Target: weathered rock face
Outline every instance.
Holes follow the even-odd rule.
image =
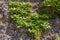
[[[60,38],[60,18],[57,17],[56,19],[52,19],[50,20],[51,28],[47,30],[43,33],[42,34],[41,40],[55,40],[56,38],[57,33]]]
[[[7,18],[8,20],[7,11],[8,7],[4,1],[0,1],[0,40],[8,40],[8,35],[6,34],[6,30],[8,25]]]
[[[16,26],[10,21],[8,11],[7,13],[8,8],[7,4],[3,1],[0,1],[0,40],[34,40],[32,39],[27,35],[26,30],[25,28],[20,29],[20,30],[16,28]]]
[[[13,22],[10,21],[12,20],[10,20],[8,12],[7,13],[8,8],[7,4],[3,1],[0,1],[0,40],[35,40],[28,36],[28,35],[25,28],[17,29],[15,25],[14,26]],[[43,34],[42,32],[42,36],[41,40],[55,40],[56,38],[56,32],[60,37],[60,19],[58,18],[56,19],[52,19],[50,22],[50,23],[52,27],[44,32]]]

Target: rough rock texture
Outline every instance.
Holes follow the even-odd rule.
[[[43,34],[42,32],[42,35],[41,40],[55,40],[56,38],[57,33],[59,38],[60,36],[60,18],[57,17],[56,19],[52,19],[50,20],[51,28],[46,30]]]
[[[7,5],[4,1],[0,1],[0,40],[32,40],[34,39],[30,39],[32,38],[28,36],[26,32],[26,29],[24,28],[20,29],[20,30],[16,28],[16,26],[11,22],[9,18],[9,14],[7,13],[8,7]]]
[[[9,14],[7,13],[8,7],[7,4],[4,1],[0,1],[0,40],[35,40],[27,35],[28,35],[25,28],[17,29],[13,22],[11,22],[10,18],[9,18]],[[50,20],[50,23],[52,27],[44,32],[44,33],[42,33],[41,40],[55,40],[56,39],[56,33],[59,35],[60,38],[60,19],[58,18]],[[34,14],[35,10],[33,11]],[[36,9],[34,8],[34,9]]]
[[[7,13],[7,10],[8,8],[6,4],[5,3],[5,2],[0,1],[0,40],[8,40],[8,35],[6,35],[6,31],[8,24],[7,19],[7,15],[6,17]]]

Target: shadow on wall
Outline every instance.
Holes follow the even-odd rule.
[[[38,2],[42,2],[44,0],[12,0],[10,1],[15,1],[26,2],[33,2],[31,3]]]

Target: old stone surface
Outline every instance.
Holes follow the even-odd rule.
[[[3,1],[0,1],[0,40],[35,40],[28,36],[28,35],[25,28],[17,29],[15,25],[11,22],[9,18],[9,14],[7,12],[8,8],[7,4]],[[52,27],[51,28],[47,30],[43,33],[42,34],[41,40],[55,40],[56,38],[56,32],[59,36],[60,38],[60,19],[58,17],[57,19],[53,19],[49,22],[53,25],[51,25]]]
[[[58,18],[50,20],[51,28],[46,30],[43,34],[42,32],[42,35],[41,40],[55,40],[56,38],[57,33],[60,38],[60,18],[56,17]]]
[[[25,28],[19,29],[17,29],[15,25],[11,22],[9,18],[9,14],[7,12],[8,8],[7,4],[3,1],[0,1],[0,40],[31,40],[31,38],[27,35],[26,30]]]

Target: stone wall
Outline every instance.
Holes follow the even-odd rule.
[[[34,40],[30,37],[29,37],[27,33],[25,28],[17,29],[13,22],[12,23],[9,17],[8,10],[8,4],[7,6],[6,1],[0,1],[0,40]]]
[[[29,37],[27,31],[26,33],[26,28],[17,29],[15,25],[11,20],[9,17],[8,8],[8,4],[7,6],[6,1],[2,1],[2,0],[0,2],[0,40],[35,40],[33,38]],[[56,32],[59,36],[60,38],[60,18],[57,17],[56,19],[52,19],[50,20],[51,28],[42,33],[41,40],[55,40],[56,38]],[[35,6],[35,4],[31,4],[34,5],[31,7]],[[34,10],[33,13],[35,12]],[[35,11],[35,8],[34,9]]]

